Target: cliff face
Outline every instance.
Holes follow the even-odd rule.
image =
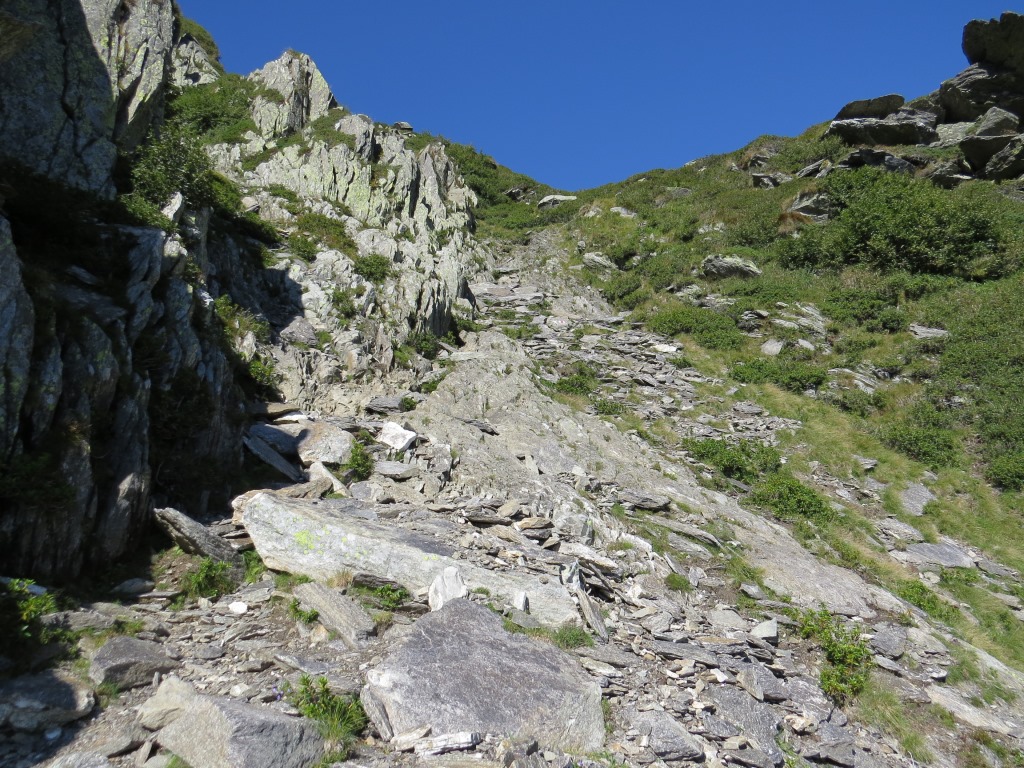
[[[288,200],[308,200],[307,212],[341,226],[347,251],[325,249],[312,267],[285,250],[272,255],[264,244],[179,194],[161,204],[170,223],[162,229],[112,223],[105,202],[115,195],[115,178],[145,137],[160,133],[169,89],[214,82],[220,75],[201,46],[178,27],[172,3],[68,2],[14,3],[0,13],[5,42],[0,70],[0,149],[6,205],[0,224],[3,388],[0,403],[0,458],[7,470],[0,516],[0,550],[13,571],[47,578],[76,576],[85,565],[104,563],[127,552],[146,527],[155,489],[195,512],[239,489],[226,480],[240,469],[245,400],[264,396],[248,372],[252,364],[289,401],[333,412],[353,400],[352,379],[371,379],[394,366],[392,349],[413,331],[443,335],[450,326],[453,303],[466,292],[465,264],[484,259],[468,232],[474,198],[439,145],[408,151],[401,132],[343,112],[310,58],[289,52],[249,77],[260,90],[246,105],[252,128],[244,142],[209,146],[216,169],[251,192],[245,204],[279,229],[294,230],[298,215]],[[392,281],[367,280],[354,267],[360,255],[384,259]],[[264,162],[241,162],[262,154]]]

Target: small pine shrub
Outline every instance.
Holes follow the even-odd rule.
[[[826,662],[820,673],[820,684],[823,691],[838,704],[844,704],[863,690],[868,680],[873,654],[866,641],[860,638],[858,629],[846,629],[840,620],[823,609],[817,611],[807,610],[798,616],[800,636],[818,640],[825,654]]]
[[[440,344],[440,339],[435,335],[428,331],[417,331],[409,335],[407,343],[413,349],[420,355],[425,358],[431,360],[436,358],[441,349]]]
[[[374,462],[371,456],[364,446],[359,442],[353,442],[351,453],[349,458],[342,466],[343,469],[351,472],[354,478],[361,481],[366,480],[372,475],[374,467]]]
[[[327,677],[319,677],[315,680],[310,676],[305,674],[300,677],[298,689],[294,690],[289,687],[286,691],[287,700],[304,716],[318,722],[322,735],[328,743],[324,764],[347,760],[352,741],[366,727],[367,721],[366,715],[358,698],[338,695],[332,692]]]

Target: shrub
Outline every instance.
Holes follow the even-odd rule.
[[[31,580],[13,579],[5,583],[0,583],[0,622],[5,629],[0,635],[0,655],[13,659],[19,659],[30,654],[33,649],[52,640],[52,632],[41,623],[42,616],[57,610],[56,600],[52,592],[41,590]]]
[[[710,310],[679,302],[670,302],[647,316],[646,325],[653,332],[668,336],[684,333],[692,335],[699,344],[710,349],[730,349],[738,347],[744,342],[745,338],[736,327],[734,322],[727,317]]]
[[[935,469],[956,465],[961,454],[961,443],[955,431],[955,419],[952,413],[940,411],[931,403],[926,400],[919,400],[890,421],[881,429],[880,438],[884,444]]]
[[[423,357],[431,360],[435,359],[441,349],[440,340],[437,336],[428,331],[418,331],[413,333],[408,337],[407,344]]]
[[[693,586],[687,577],[674,573],[670,573],[665,579],[665,585],[671,590],[681,592],[688,593],[693,591]]]
[[[156,207],[164,206],[176,191],[180,191],[193,206],[211,205],[215,200],[212,166],[198,139],[191,132],[180,126],[168,123],[159,135],[151,136],[137,151],[133,161],[131,173],[132,193]]]
[[[791,475],[782,472],[768,475],[761,481],[750,496],[750,502],[770,509],[780,520],[791,522],[803,519],[811,520],[823,524],[831,523],[836,517],[836,512],[829,503],[820,494],[804,485]]]
[[[297,257],[308,263],[313,262],[319,253],[319,249],[316,243],[307,237],[296,234],[291,234],[288,239],[288,248]]]
[[[827,371],[825,367],[807,363],[789,358],[759,358],[739,363],[730,370],[730,375],[738,381],[746,383],[761,383],[770,382],[790,391],[799,392],[820,387],[827,379]]]
[[[800,237],[780,241],[779,251],[783,264],[790,266],[835,268],[845,264],[863,264],[882,271],[903,270],[914,273],[954,274],[966,277],[1001,272],[1004,268],[1003,235],[995,206],[983,207],[975,204],[971,195],[941,189],[929,182],[872,168],[864,168],[850,172],[834,173],[823,179],[822,188],[842,211],[825,226],[804,228]]]
[[[373,283],[381,283],[392,275],[392,260],[386,257],[378,254],[369,254],[364,256],[357,256],[353,258],[353,268],[356,274]]]
[[[594,644],[593,640],[583,627],[577,624],[569,623],[558,628],[552,635],[552,639],[555,644],[561,648],[566,649],[571,649],[581,647],[592,647]]]
[[[314,681],[309,675],[304,674],[300,677],[298,690],[294,690],[288,687],[286,693],[288,700],[302,715],[318,722],[322,735],[327,741],[327,754],[323,759],[324,764],[348,760],[350,746],[355,737],[366,727],[367,721],[366,715],[358,698],[338,695],[332,692],[327,677],[319,677]]]
[[[351,453],[349,458],[342,466],[343,469],[351,472],[354,478],[361,481],[367,479],[372,475],[374,467],[374,462],[371,456],[360,442],[353,442]]]
[[[860,638],[858,629],[846,629],[839,620],[823,608],[817,611],[807,610],[798,616],[800,635],[805,638],[815,638],[820,643],[827,662],[820,671],[820,684],[823,691],[838,704],[844,704],[861,692],[868,681],[873,654],[866,641]]]
[[[1024,488],[1024,452],[1020,450],[997,456],[991,459],[986,471],[986,476],[990,482],[1001,488],[1009,490],[1019,490]]]
[[[352,291],[348,289],[333,288],[331,294],[330,299],[332,305],[341,317],[348,319],[354,317],[358,312],[354,299]]]
[[[241,141],[246,132],[257,130],[251,116],[250,103],[260,89],[257,84],[235,74],[225,74],[214,83],[192,86],[184,89],[168,102],[168,117],[171,122],[186,129],[204,143],[235,143]]]
[[[604,399],[596,399],[593,404],[598,415],[619,415],[624,413],[628,410],[625,404],[610,400]]]
[[[356,244],[349,234],[343,222],[325,215],[316,213],[303,213],[297,217],[295,224],[297,229],[326,246],[329,249],[340,251],[348,255],[356,253]]]
[[[690,455],[702,462],[712,465],[726,476],[744,482],[752,482],[764,474],[776,471],[780,465],[781,454],[776,450],[757,442],[744,440],[735,445],[731,445],[723,440],[711,439],[684,439],[681,444]]]
[[[959,608],[944,601],[924,584],[916,580],[905,580],[897,583],[894,591],[897,596],[916,606],[932,617],[948,624],[957,624],[962,617]]]

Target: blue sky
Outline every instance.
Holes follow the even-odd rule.
[[[603,0],[461,0],[357,2],[330,0],[178,0],[183,12],[207,28],[218,42],[226,69],[245,74],[293,47],[314,57],[341,104],[382,122],[409,121],[416,128],[477,147],[505,165],[562,189],[583,189],[618,180],[648,169],[677,167],[699,156],[736,149],[763,133],[791,135],[832,117],[847,101],[896,92],[909,98],[927,93],[967,65],[960,46],[963,25],[972,18],[991,18],[1008,9],[1024,13],[1024,2],[976,0],[736,1],[634,0],[630,3]]]

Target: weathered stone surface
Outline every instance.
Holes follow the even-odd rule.
[[[834,120],[844,120],[856,118],[871,118],[882,119],[899,110],[905,103],[904,96],[897,94],[890,94],[884,96],[852,101],[844,106],[835,117]]]
[[[542,198],[537,204],[538,208],[542,209],[551,208],[561,204],[561,203],[576,200],[576,196],[555,194],[551,194]]]
[[[61,756],[49,764],[47,768],[113,768],[113,764],[103,755],[95,752],[84,752],[76,751]]]
[[[86,716],[92,711],[95,701],[92,690],[67,674],[51,671],[38,674],[18,677],[0,682],[0,728],[9,727],[18,731],[37,731],[71,722]]]
[[[393,480],[400,481],[414,478],[420,476],[420,471],[417,466],[393,461],[377,461],[374,466],[374,472],[379,475],[389,478]]]
[[[999,19],[984,20],[980,19],[968,22],[964,28],[962,44],[963,50],[968,59],[972,63],[986,62],[1013,71],[1024,78],[1024,15],[1012,12],[1004,12]]]
[[[93,657],[89,673],[90,679],[98,685],[111,683],[123,689],[146,685],[152,682],[154,673],[166,673],[178,667],[179,663],[167,656],[162,646],[156,643],[127,636],[117,636],[109,640]]]
[[[173,48],[171,59],[170,82],[179,89],[194,85],[208,84],[217,80],[220,75],[215,64],[211,59],[209,54],[192,35],[185,33],[178,41]]]
[[[267,708],[209,696],[199,696],[192,700],[178,719],[158,733],[158,741],[162,747],[177,755],[191,765],[206,768],[307,768],[323,756],[323,741],[313,721],[288,716]]]
[[[934,495],[927,487],[920,483],[910,483],[900,494],[900,499],[904,512],[913,516],[919,516],[923,515],[925,506],[936,498]]]
[[[656,510],[654,511],[665,509],[671,504],[671,500],[667,497],[656,494],[649,493],[633,489],[623,489],[618,492],[618,498],[620,502],[632,505],[641,509]]]
[[[758,702],[746,692],[731,686],[713,686],[706,690],[703,695],[716,704],[716,715],[732,724],[758,749],[765,753],[775,765],[781,765],[784,759],[784,755],[776,743],[776,735],[782,719],[771,707]]]
[[[199,695],[193,685],[174,676],[170,676],[164,679],[160,684],[155,694],[139,707],[139,723],[144,727],[150,730],[158,730],[165,727],[181,716],[190,702]]]
[[[177,510],[170,508],[154,509],[154,517],[159,527],[185,552],[232,563],[241,563],[240,555],[224,540],[210,532],[206,527]]]
[[[927,695],[931,702],[941,707],[952,715],[957,720],[974,728],[978,728],[993,733],[1020,738],[1024,735],[1024,728],[997,715],[976,707],[971,704],[957,691],[951,687],[939,685],[931,685],[926,689]]]
[[[949,568],[957,567],[962,568],[973,568],[975,564],[973,557],[951,539],[943,537],[940,543],[935,544],[922,542],[909,544],[903,552],[897,551],[891,554],[899,559],[908,562],[937,565]]]
[[[415,441],[417,436],[415,432],[405,429],[400,425],[394,422],[386,422],[381,429],[380,433],[375,437],[376,441],[393,449],[400,452],[408,449]]]
[[[563,585],[527,574],[494,572],[453,558],[454,548],[442,540],[395,526],[373,522],[373,510],[352,500],[333,500],[314,503],[261,493],[244,502],[242,520],[264,562],[272,569],[301,574],[324,582],[344,569],[400,583],[414,594],[427,590],[438,574],[449,566],[458,567],[468,588],[486,588],[496,595],[524,592],[528,595],[531,613],[545,624],[560,625],[578,616],[575,605]]]
[[[299,423],[300,432],[297,437],[297,454],[305,467],[319,461],[328,464],[344,464],[350,457],[354,439],[349,432],[329,422],[318,420]]]
[[[296,586],[292,592],[304,605],[317,611],[320,623],[338,635],[345,644],[354,649],[365,647],[376,634],[376,626],[371,618],[358,602],[322,584],[312,582]]]
[[[4,93],[3,118],[0,122],[0,154],[60,182],[108,195],[114,193],[111,177],[118,147],[133,149],[162,110],[165,88],[164,75],[172,47],[173,23],[171,3],[142,3],[125,6],[115,0],[64,0],[52,6],[26,0],[17,0],[3,4],[3,64],[0,68],[0,92]]]
[[[881,655],[892,659],[899,659],[906,650],[907,642],[907,632],[905,628],[896,625],[882,624],[875,628],[875,635],[870,641],[870,646],[872,650]]]
[[[700,269],[706,277],[720,278],[736,276],[743,277],[759,277],[762,273],[753,261],[734,255],[710,255],[702,261]]]
[[[628,713],[629,726],[640,734],[641,738],[648,737],[649,748],[660,758],[667,761],[700,761],[704,755],[703,746],[674,718],[662,710],[651,710],[640,712],[631,709]]]
[[[651,643],[653,651],[664,658],[682,660],[691,660],[710,668],[716,668],[720,665],[717,656],[708,650],[696,645],[688,643],[677,643],[665,641],[655,641]]]
[[[469,593],[457,567],[447,567],[439,574],[430,585],[428,595],[428,603],[431,611],[437,611],[450,601],[466,597]]]
[[[261,134],[266,137],[272,137],[301,129],[310,122],[327,114],[337,103],[329,87],[316,65],[309,56],[288,50],[278,58],[257,71],[250,74],[249,78],[281,94],[281,99],[257,97],[253,105],[253,117]]]
[[[994,154],[985,166],[984,173],[986,178],[997,180],[1013,179],[1024,174],[1024,133],[1014,137],[1001,149]]]
[[[362,698],[368,713],[384,739],[427,723],[434,733],[450,733],[461,729],[534,739],[549,747],[584,752],[598,750],[605,741],[600,689],[580,668],[578,663],[554,647],[504,630],[500,618],[487,609],[466,600],[455,600],[419,620],[415,630],[380,666],[368,672]]]
[[[1024,92],[1021,88],[1022,75],[986,62],[974,64],[941,84],[939,91],[939,101],[946,114],[945,119],[950,122],[975,120],[996,105],[1020,116],[1024,110]]]
[[[879,145],[928,144],[938,140],[938,135],[935,129],[937,121],[935,114],[906,109],[883,118],[858,118],[833,121],[825,135],[836,135],[849,144]]]

